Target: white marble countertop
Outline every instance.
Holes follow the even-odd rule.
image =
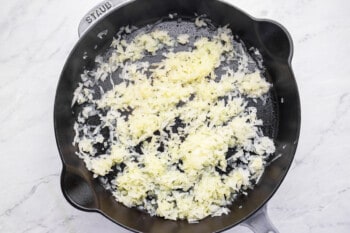
[[[77,27],[82,16],[100,0],[73,1],[69,0],[14,0],[2,1],[0,11],[0,23],[1,27],[0,40],[0,166],[1,179],[0,186],[0,232],[9,233],[15,232],[38,233],[63,233],[128,232],[98,214],[78,211],[68,204],[61,193],[59,179],[61,164],[55,142],[53,126],[53,107],[55,91],[59,76],[68,55],[78,38]],[[300,141],[293,165],[281,187],[271,200],[268,207],[271,219],[282,233],[301,233],[305,232],[324,233],[334,232],[341,233],[350,233],[350,141],[350,22],[349,18],[350,2],[346,0],[299,0],[289,1],[267,0],[263,1],[251,0],[242,1],[232,0],[233,4],[256,17],[273,19],[283,24],[290,32],[293,38],[295,47],[293,66],[300,92],[302,107],[302,127]],[[239,226],[227,232],[251,232],[243,227]]]

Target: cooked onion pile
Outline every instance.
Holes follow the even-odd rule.
[[[248,70],[249,53],[237,53],[233,45],[234,38],[230,29],[224,27],[219,29],[210,37],[193,38],[187,34],[181,34],[176,37],[171,36],[167,31],[155,29],[140,33],[135,32],[133,39],[127,40],[120,34],[113,40],[107,59],[101,56],[96,58],[96,69],[82,73],[82,81],[74,92],[73,105],[80,108],[75,126],[76,135],[73,143],[78,147],[78,155],[94,175],[104,181],[106,187],[111,190],[117,201],[129,207],[137,207],[151,214],[174,220],[183,219],[193,222],[209,216],[218,216],[229,212],[228,205],[232,203],[237,195],[253,187],[263,173],[267,159],[275,150],[273,140],[262,134],[263,121],[257,118],[257,111],[255,107],[249,107],[248,101],[264,97],[271,85],[265,80],[260,69]],[[196,19],[195,23],[199,28],[207,27],[207,23],[202,19]],[[110,81],[111,88],[107,90],[99,85]],[[237,70],[232,68],[232,61],[239,61]],[[160,58],[153,62],[145,61],[151,56]],[[111,77],[118,73],[118,81]]]

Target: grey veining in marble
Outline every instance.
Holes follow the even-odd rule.
[[[70,51],[78,39],[77,29],[80,19],[88,10],[99,2],[98,0],[72,1],[66,0],[15,0],[2,2],[0,12],[0,151],[1,160],[0,165],[1,180],[0,185],[0,232],[9,233],[90,233],[101,232],[102,228],[104,233],[127,232],[98,214],[78,211],[68,204],[61,193],[59,179],[61,164],[56,147],[53,128],[53,107],[55,90],[62,67]],[[295,47],[293,66],[299,87],[302,106],[302,126],[300,142],[293,165],[284,182],[269,204],[268,208],[271,219],[282,233],[331,233],[350,233],[350,84],[350,22],[349,18],[350,2],[346,0],[299,0],[289,1],[267,0],[263,1],[251,0],[242,1],[230,0],[233,4],[256,17],[273,19],[283,24],[290,32],[293,38]],[[251,231],[240,226],[228,231],[242,233]]]

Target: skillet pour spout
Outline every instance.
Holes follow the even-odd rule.
[[[293,45],[292,40],[290,35],[284,27],[280,24],[276,22],[269,20],[256,20],[255,25],[256,31],[256,35],[261,44],[266,52],[276,60],[291,62],[293,54]]]
[[[247,226],[255,232],[278,232],[268,219],[266,212],[266,203],[277,190],[290,168],[297,147],[300,129],[300,103],[298,90],[291,65],[293,53],[293,45],[291,37],[283,26],[273,21],[256,19],[228,3],[218,0],[113,0],[108,0],[99,4],[84,16],[79,26],[79,39],[68,58],[62,71],[57,87],[54,110],[54,126],[57,145],[63,165],[61,180],[61,188],[66,199],[75,207],[84,211],[91,211],[98,212],[117,224],[134,232],[165,233],[194,233],[221,232],[242,223]],[[280,156],[267,167],[259,183],[254,189],[249,191],[247,196],[238,197],[233,205],[229,207],[230,213],[217,217],[208,217],[195,224],[190,224],[186,221],[173,221],[151,216],[134,208],[128,208],[116,201],[109,191],[105,190],[86,168],[83,161],[76,156],[77,148],[73,145],[75,116],[72,114],[71,103],[74,91],[80,80],[80,75],[85,69],[93,66],[95,57],[105,51],[120,27],[127,25],[141,26],[154,23],[163,17],[167,17],[171,13],[176,13],[181,16],[193,17],[195,13],[199,15],[205,15],[218,25],[227,25],[247,46],[257,48],[262,55],[267,77],[273,85],[271,102],[273,111],[265,122],[271,121],[271,131],[276,147],[276,156]]]

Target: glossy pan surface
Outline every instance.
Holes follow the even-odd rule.
[[[300,125],[300,105],[297,87],[291,67],[292,49],[292,42],[290,36],[282,26],[274,22],[254,19],[236,8],[224,2],[213,0],[138,0],[128,2],[113,10],[95,24],[90,30],[86,32],[78,42],[69,57],[63,69],[57,89],[54,113],[54,119],[56,139],[63,165],[61,180],[62,191],[69,202],[76,207],[83,210],[99,212],[116,223],[136,232],[187,232],[200,233],[221,231],[238,224],[246,219],[254,213],[268,201],[277,189],[285,176],[292,162],[298,141]],[[258,109],[260,116],[264,121],[264,132],[274,138],[276,146],[276,156],[282,154],[280,158],[272,162],[266,169],[258,185],[245,196],[240,196],[230,208],[231,212],[227,215],[205,219],[196,224],[189,224],[185,221],[172,221],[150,216],[133,208],[128,208],[116,202],[113,196],[101,186],[98,180],[92,178],[92,174],[87,170],[83,162],[75,154],[77,148],[72,145],[74,134],[73,128],[75,117],[71,108],[73,93],[80,79],[80,75],[86,68],[91,69],[94,65],[95,56],[105,52],[115,34],[121,26],[128,25],[142,26],[153,23],[173,12],[186,16],[193,17],[194,13],[207,15],[217,25],[224,25],[229,24],[234,34],[238,36],[248,47],[252,46],[258,49],[263,57],[267,77],[273,84],[266,107]],[[101,39],[97,34],[107,29],[109,33]]]

